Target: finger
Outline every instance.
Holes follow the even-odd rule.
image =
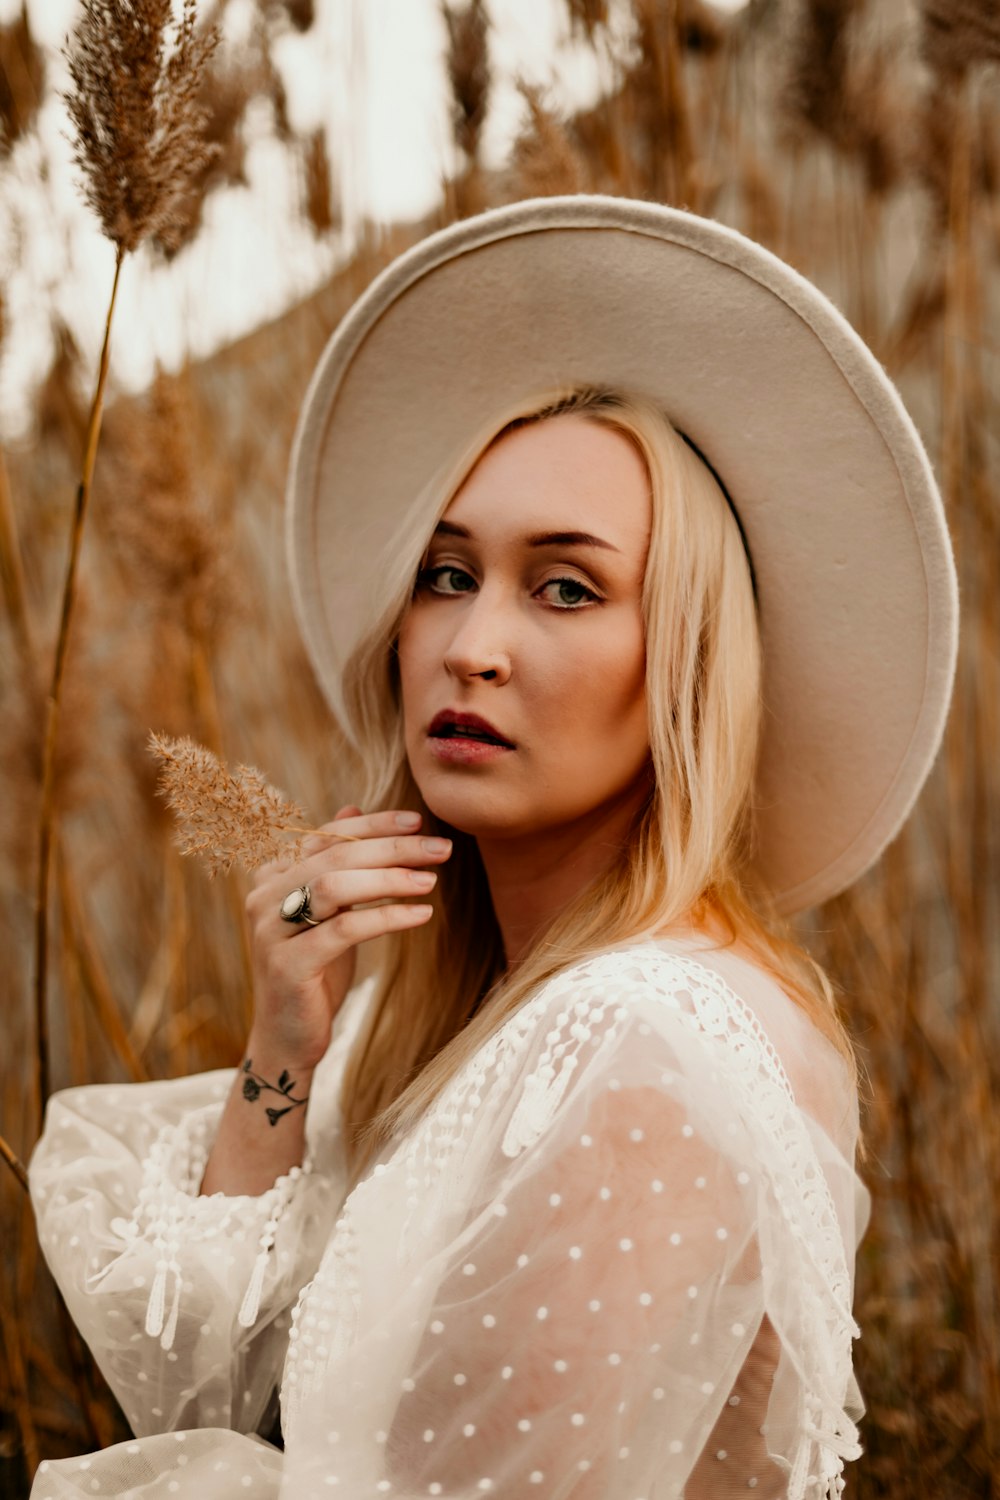
[[[296,945],[288,945],[288,955],[298,955],[314,971],[339,957],[346,949],[388,933],[422,925],[432,917],[436,908],[428,904],[391,904],[343,911],[316,927],[300,930]]]
[[[303,840],[303,851],[310,855],[317,850],[331,847],[330,839],[353,841],[405,831],[412,832],[420,827],[422,814],[400,809],[395,809],[366,815],[358,808],[353,806],[349,809],[342,809],[331,822],[323,824],[318,832]]]
[[[327,871],[309,882],[309,913],[317,921],[327,921],[343,909],[365,903],[420,896],[426,899],[438,879],[436,872],[400,867]],[[280,903],[273,913],[274,933],[283,928],[282,936],[292,936],[301,928],[280,918]]]
[[[408,868],[438,867],[447,861],[452,851],[451,840],[421,835],[398,834],[390,837],[373,837],[336,845],[316,852],[305,859],[292,872],[292,877],[301,876],[299,883],[312,883],[324,875],[336,871],[351,871],[385,869],[400,866]],[[287,873],[281,878],[287,883]]]
[[[451,855],[451,840],[415,835],[396,834],[391,837],[360,838],[353,842],[332,844],[320,841],[317,850],[290,866],[273,863],[262,867],[252,876],[252,887],[246,902],[248,916],[254,921],[270,917],[272,902],[276,908],[285,897],[298,887],[310,885],[321,876],[335,869],[388,868],[394,866],[417,868],[442,865]],[[382,826],[395,815],[390,813],[370,815],[373,822],[378,819]]]

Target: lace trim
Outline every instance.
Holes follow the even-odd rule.
[[[851,1314],[849,1274],[832,1195],[778,1054],[752,1009],[713,971],[693,958],[667,952],[654,943],[602,953],[556,975],[499,1027],[431,1105],[422,1120],[372,1172],[374,1178],[391,1169],[404,1173],[408,1215],[400,1243],[401,1258],[440,1222],[445,1211],[480,1174],[472,1128],[487,1094],[501,1100],[514,1096],[514,1084],[542,1019],[566,997],[544,1039],[544,1048],[516,1097],[502,1139],[503,1154],[516,1158],[548,1129],[589,1047],[596,1055],[615,1045],[621,1027],[635,1017],[628,1000],[664,1004],[712,1050],[732,1081],[742,1120],[766,1142],[772,1180],[778,1206],[813,1270],[810,1290],[803,1289],[802,1323],[813,1330],[809,1348],[814,1378],[803,1394],[800,1412],[801,1439],[789,1482],[789,1500],[814,1492],[814,1500],[837,1500],[844,1488],[843,1459],[861,1456],[856,1430],[835,1394],[843,1385],[844,1358],[850,1366],[850,1339],[860,1332]],[[288,1432],[306,1395],[320,1388],[326,1366],[354,1341],[360,1313],[357,1239],[348,1199],[330,1247],[313,1281],[302,1290],[296,1310],[281,1394]],[[335,1341],[320,1339],[323,1324],[333,1329]]]
[[[315,1277],[303,1287],[291,1314],[292,1322],[280,1393],[286,1448],[292,1440],[293,1429],[304,1400],[321,1386],[326,1367],[348,1350],[357,1338],[360,1314],[359,1246],[351,1211],[346,1206],[336,1223],[333,1236]]]
[[[97,1285],[133,1246],[143,1241],[150,1243],[158,1257],[144,1324],[147,1335],[159,1338],[163,1349],[171,1349],[176,1331],[182,1285],[181,1248],[186,1239],[202,1241],[224,1236],[235,1220],[244,1218],[249,1205],[255,1216],[265,1215],[257,1241],[258,1251],[238,1313],[239,1325],[249,1329],[258,1320],[267,1268],[279,1225],[295,1197],[300,1182],[314,1171],[316,1154],[308,1142],[302,1165],[277,1178],[272,1187],[259,1197],[198,1193],[224,1105],[213,1104],[194,1111],[174,1125],[162,1126],[141,1166],[141,1188],[130,1219],[114,1218],[110,1227],[126,1248],[87,1282]],[[375,983],[371,977],[352,990],[342,1010],[343,1021],[316,1073],[321,1079],[334,1072],[356,1036]],[[341,1135],[339,1110],[325,1128],[319,1146],[327,1155]],[[172,1281],[169,1313],[166,1306],[170,1277]]]
[[[564,988],[575,1000],[557,1015],[540,1061],[526,1081],[504,1139],[504,1152],[513,1156],[537,1139],[550,1124],[588,1036],[585,1011],[593,1025],[601,1022],[613,1002],[618,1002],[604,1032],[610,1045],[631,1010],[619,1002],[630,999],[662,1002],[692,1031],[711,1044],[736,1089],[744,1122],[766,1138],[760,1159],[768,1163],[777,1202],[801,1250],[813,1267],[812,1287],[802,1289],[801,1322],[812,1329],[809,1352],[813,1367],[810,1388],[804,1391],[799,1423],[803,1436],[789,1482],[789,1500],[797,1500],[818,1483],[832,1500],[843,1491],[843,1460],[861,1457],[858,1431],[841,1404],[852,1339],[861,1333],[851,1313],[849,1273],[832,1195],[779,1056],[754,1011],[714,971],[690,957],[668,953],[653,944],[599,955],[555,976],[530,1005],[554,1006]],[[592,987],[599,995],[586,998]],[[779,1165],[773,1165],[777,1145]]]
[[[861,1457],[858,1429],[844,1410],[841,1397],[851,1360],[850,1341],[861,1334],[851,1312],[849,1272],[832,1195],[779,1055],[754,1011],[711,967],[651,943],[602,953],[556,975],[497,1031],[438,1101],[430,1123],[436,1137],[432,1161],[438,1165],[455,1139],[454,1126],[460,1116],[463,1128],[475,1117],[461,1106],[477,1104],[491,1070],[499,1078],[514,1071],[544,1015],[559,1006],[538,1062],[523,1084],[503,1137],[502,1150],[512,1158],[531,1146],[551,1124],[587,1047],[613,1048],[621,1026],[635,1016],[627,1001],[662,1003],[703,1042],[708,1042],[736,1087],[743,1121],[763,1140],[760,1159],[769,1163],[776,1200],[814,1274],[809,1289],[803,1288],[802,1322],[811,1332],[812,1379],[803,1393],[800,1415],[802,1438],[789,1482],[789,1500],[802,1500],[808,1487],[822,1486],[821,1494],[833,1500],[843,1491],[843,1460]],[[435,1211],[431,1195],[425,1191],[425,1214]],[[454,1188],[455,1164],[451,1163],[448,1180]]]
[[[294,1166],[259,1197],[198,1194],[210,1150],[209,1138],[214,1138],[223,1106],[212,1105],[192,1113],[175,1125],[162,1126],[142,1165],[142,1180],[132,1217],[112,1219],[110,1229],[125,1244],[122,1252],[87,1281],[93,1287],[137,1244],[147,1241],[157,1256],[144,1327],[147,1335],[159,1338],[162,1349],[171,1350],[176,1332],[182,1286],[182,1267],[179,1257],[185,1239],[206,1240],[224,1235],[234,1220],[245,1218],[248,1202],[256,1215],[265,1215],[257,1241],[258,1251],[238,1316],[239,1325],[250,1328],[257,1321],[266,1271],[278,1224],[294,1198],[300,1180],[313,1172],[309,1153],[301,1166]],[[220,1202],[228,1205],[219,1213]],[[171,1295],[167,1311],[168,1287]]]

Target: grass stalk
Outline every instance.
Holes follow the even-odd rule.
[[[150,1073],[131,1043],[128,1027],[121,1014],[111,982],[107,976],[90,936],[86,917],[81,907],[79,896],[71,879],[62,845],[57,843],[56,852],[57,887],[65,918],[67,940],[71,939],[71,952],[78,963],[78,975],[83,993],[89,1000],[99,1024],[102,1035],[112,1048],[123,1068],[133,1081],[147,1081]]]
[[[27,1172],[23,1164],[4,1137],[0,1134],[0,1156],[4,1160],[23,1189],[27,1192],[28,1186],[28,1179]]]
[[[35,1418],[30,1397],[27,1368],[22,1343],[20,1320],[14,1311],[15,1301],[7,1295],[7,1289],[4,1285],[0,1306],[0,1330],[10,1382],[10,1398],[16,1420],[26,1467],[30,1475],[36,1471],[40,1459]]]
[[[27,664],[34,664],[34,644],[26,600],[27,590],[5,456],[0,449],[0,579],[21,654]]]
[[[209,746],[220,759],[224,759],[222,721],[215,685],[202,633],[189,624],[191,643],[190,660],[194,701]],[[246,891],[244,882],[232,877],[226,884],[227,900],[230,909],[237,938],[242,965],[240,988],[243,998],[243,1021],[248,1028],[252,1019],[252,955],[244,908]]]
[[[96,384],[89,417],[82,472],[77,490],[69,555],[63,590],[60,619],[47,704],[38,831],[37,881],[35,903],[35,958],[34,991],[36,1062],[36,1104],[39,1126],[50,1089],[50,1064],[47,1008],[48,900],[55,811],[55,762],[61,697],[76,590],[77,571],[95,464],[109,363],[111,326],[124,255],[118,248]]]

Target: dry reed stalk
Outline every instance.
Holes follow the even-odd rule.
[[[959,493],[958,484],[963,462],[964,418],[962,369],[966,334],[974,334],[971,239],[970,235],[972,123],[967,90],[955,102],[949,158],[948,238],[945,266],[945,334],[942,376],[942,429],[941,442],[943,487],[946,503],[956,504]]]
[[[572,33],[579,33],[595,48],[599,31],[608,25],[608,0],[565,0]]]
[[[47,1349],[35,1342],[28,1351],[28,1364],[37,1370],[59,1396],[70,1401],[75,1400],[76,1392],[72,1381],[56,1360],[52,1358]],[[35,1413],[37,1426],[42,1427],[41,1415],[36,1406]]]
[[[159,945],[154,954],[133,1010],[129,1034],[130,1044],[139,1056],[144,1053],[159,1025],[172,982],[184,958],[183,945],[173,941],[174,917],[183,898],[182,886],[183,880],[177,851],[168,843],[165,852],[164,912]]]
[[[26,5],[23,0],[19,12],[10,23],[0,26],[0,157],[7,153],[18,139],[25,135],[36,117],[41,100],[44,77],[44,58],[31,33]]]
[[[101,1034],[117,1057],[123,1068],[133,1081],[149,1081],[149,1072],[131,1044],[128,1030],[90,933],[90,929],[60,844],[56,851],[57,881],[61,906],[64,913],[67,950],[76,960],[74,976],[84,996],[88,1001],[100,1026]]]
[[[0,1155],[6,1163],[23,1189],[27,1192],[28,1186],[28,1178],[26,1169],[20,1159],[3,1136],[0,1136]]]
[[[321,126],[307,138],[303,150],[304,196],[304,215],[318,237],[323,237],[339,226],[340,214],[334,187],[333,170],[327,148],[325,131]]]
[[[20,1320],[13,1310],[21,1304],[8,1296],[3,1264],[0,1262],[0,1332],[3,1342],[6,1363],[10,1376],[11,1400],[17,1423],[26,1466],[30,1474],[36,1471],[40,1458],[35,1420],[31,1402],[28,1377],[21,1339]]]
[[[185,0],[173,50],[166,56],[166,32],[171,21],[171,0],[83,0],[83,15],[66,55],[73,88],[65,100],[76,131],[75,159],[82,170],[85,196],[116,248],[115,267],[76,500],[46,717],[39,816],[35,924],[36,1108],[40,1117],[49,1092],[49,1044],[47,1011],[48,897],[55,805],[55,757],[62,687],[76,592],[76,577],[97,452],[110,354],[110,335],[123,259],[153,232],[168,244],[191,210],[191,184],[213,153],[200,137],[205,118],[196,100],[207,64],[220,36],[216,29],[196,36],[194,0]]]
[[[42,782],[38,827],[38,846],[35,903],[35,979],[34,988],[36,1036],[36,1109],[39,1119],[49,1093],[49,1050],[47,1010],[48,906],[49,876],[53,839],[56,750],[61,696],[76,592],[76,576],[97,451],[109,361],[111,327],[124,252],[116,254],[114,277],[106,320],[97,381],[90,411],[82,476],[77,489],[68,562],[62,592],[61,611],[48,697],[43,752]]]
[[[169,993],[170,1009],[162,1028],[164,1038],[170,1037],[173,1018],[185,1012],[191,1001],[192,975],[188,959],[197,936],[196,925],[190,921],[186,871],[182,871],[177,886],[177,901],[172,913],[170,932],[172,946],[171,965],[174,981]],[[181,1074],[189,1071],[189,1058],[171,1049],[168,1042],[163,1046],[171,1067]]]
[[[15,515],[13,509],[8,471],[4,452],[0,448],[0,580],[23,662],[33,666],[35,661],[35,648],[32,629],[28,611],[24,569]]]
[[[70,1081],[74,1083],[84,1083],[92,1077],[86,1018],[86,1004],[81,985],[72,931],[65,904],[60,904],[61,930],[60,954],[61,958],[60,973]]]
[[[521,80],[518,89],[527,106],[528,114],[526,123],[514,142],[511,154],[511,172],[515,186],[515,195],[527,197],[570,194],[582,191],[585,185],[584,169],[579,155],[564,126],[544,102],[542,90]]]
[[[935,66],[957,77],[975,64],[1000,61],[1000,19],[995,0],[921,0],[922,44],[925,57]]]
[[[223,755],[222,723],[214,681],[204,643],[204,631],[195,628],[192,620],[190,660],[196,712],[211,749],[221,763]],[[234,879],[226,884],[227,899],[240,949],[242,976],[240,991],[244,998],[244,1022],[248,1027],[252,1018],[252,957],[249,934],[244,911],[245,893]]]
[[[211,1024],[215,1016],[214,1002],[206,995],[197,995],[182,1008],[178,1010],[169,1018],[164,1028],[164,1042],[171,1054],[175,1054],[183,1048],[190,1058],[192,1054],[191,1043],[196,1033],[203,1028]],[[184,1072],[189,1071],[189,1067],[185,1066]]]
[[[646,192],[659,201],[680,205],[686,202],[696,153],[687,87],[682,41],[692,5],[689,0],[631,0],[636,25],[639,59],[630,82],[636,105],[636,124],[644,137]]]
[[[452,132],[455,143],[472,166],[478,161],[481,134],[488,110],[492,79],[489,52],[489,35],[490,23],[484,0],[472,0],[458,9],[442,0],[441,9],[448,35],[446,62],[452,105]]]
[[[33,1411],[37,1432],[55,1434],[69,1445],[71,1452],[78,1453],[85,1450],[91,1440],[85,1429],[68,1426],[64,1412],[40,1406],[36,1401]],[[33,1353],[30,1362],[34,1363]]]

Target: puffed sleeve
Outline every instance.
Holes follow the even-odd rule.
[[[610,966],[595,985],[567,976],[551,994],[534,1033],[524,1032],[513,1087],[502,1085],[503,1049],[441,1107],[419,1150],[402,1151],[356,1189],[336,1227],[340,1262],[320,1277],[295,1331],[284,1495],[419,1496],[611,1500],[659,1495],[698,1500],[743,1495],[826,1494],[851,1439],[815,1420],[831,1388],[838,1418],[848,1392],[842,1364],[811,1344],[834,1337],[814,1300],[817,1249],[786,1221],[787,1150],[767,1138],[777,1119],[753,1092],[751,1073],[768,1061],[752,1054],[748,1036],[708,1036],[693,1015],[688,974],[667,994]]]
[[[352,991],[327,1054],[315,1072],[307,1111],[305,1160],[259,1196],[198,1195],[204,1168],[234,1075],[232,1069],[158,1082],[77,1087],[53,1095],[47,1106],[44,1131],[30,1160],[29,1181],[41,1247],[73,1318],[138,1436],[187,1428],[226,1428],[250,1434],[272,1419],[287,1339],[289,1307],[319,1261],[345,1190],[337,1098],[344,1056],[371,985]]]

